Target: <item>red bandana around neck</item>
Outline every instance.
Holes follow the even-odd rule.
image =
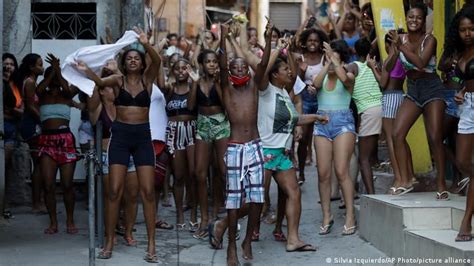
[[[242,77],[240,77],[233,75],[229,73],[229,81],[231,82],[233,86],[238,87],[244,86],[249,82],[251,78],[250,75],[246,75]]]

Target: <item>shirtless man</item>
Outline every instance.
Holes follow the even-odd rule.
[[[248,223],[245,238],[242,244],[243,258],[248,260],[253,258],[251,246],[251,236],[259,217],[264,200],[264,171],[263,150],[257,127],[258,97],[258,88],[264,85],[264,74],[269,60],[271,49],[271,34],[273,28],[271,24],[267,24],[265,37],[266,45],[262,59],[257,68],[255,75],[252,80],[247,62],[241,58],[235,58],[227,65],[226,38],[228,31],[228,26],[222,24],[221,29],[222,36],[220,53],[221,85],[223,89],[223,100],[229,119],[231,127],[231,133],[225,158],[227,172],[226,207],[229,215],[222,220],[215,222],[209,226],[210,245],[215,249],[221,249],[223,236],[227,226],[229,230],[228,237],[227,265],[238,265],[236,242],[237,220],[248,214]]]

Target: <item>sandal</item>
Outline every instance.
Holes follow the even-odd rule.
[[[415,188],[412,186],[408,187],[400,187],[396,188],[395,192],[394,190],[394,195],[396,195],[400,196],[408,193],[409,192],[410,192]],[[401,191],[399,192],[397,194],[397,191]]]
[[[344,225],[342,233],[343,236],[346,236],[353,235],[356,231],[357,226],[356,225],[349,227],[348,227],[345,225]]]
[[[448,191],[443,191],[441,192],[436,192],[436,200],[441,201],[445,201],[449,200],[449,196],[450,196]]]
[[[144,260],[149,263],[158,263],[158,258],[156,254],[157,253],[153,254],[152,254],[148,252],[146,252],[145,255]]]
[[[273,232],[273,234],[275,241],[280,242],[286,242],[287,240],[287,239],[284,233],[282,232]]]
[[[207,238],[208,234],[208,230],[207,228],[205,229],[200,229],[195,232],[192,236],[193,236],[193,238],[201,240]]]
[[[174,226],[170,224],[165,221],[161,220],[160,220],[155,223],[155,227],[158,229],[172,230],[174,227]]]
[[[466,188],[470,181],[470,178],[469,177],[465,177],[465,178],[461,180],[461,181],[457,183],[458,187],[458,191],[457,189],[456,193],[460,193],[461,192]]]
[[[216,230],[215,232],[216,226],[219,221],[218,220],[213,223],[209,224],[208,229],[209,243],[213,249],[221,249],[223,248],[222,243],[222,239],[220,240],[217,239],[216,234]]]
[[[322,224],[320,227],[319,235],[326,235],[330,233],[333,225],[334,224],[334,220],[332,218],[329,223],[325,225]]]
[[[186,224],[184,223],[182,224],[176,224],[176,230],[179,231],[184,231],[186,228]]]
[[[138,244],[138,242],[135,238],[134,240],[133,237],[125,237],[124,235],[123,239],[125,240],[126,244],[126,246],[135,246],[135,248]]]
[[[194,223],[191,221],[189,221],[189,226],[190,224],[189,230],[192,234],[193,233],[199,230],[200,227],[198,222],[194,222]]]
[[[99,253],[97,257],[99,259],[110,259],[112,256],[112,251],[107,251],[104,249],[102,249]]]
[[[68,228],[67,226],[66,232],[69,234],[77,234],[79,230],[74,226],[69,226]]]
[[[50,235],[58,233],[58,229],[57,228],[53,228],[49,227],[44,230],[44,234],[48,234]]]
[[[456,242],[468,242],[473,240],[473,236],[470,234],[462,234],[460,233],[456,236],[455,241]]]

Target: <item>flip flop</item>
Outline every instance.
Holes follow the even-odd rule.
[[[287,239],[284,233],[282,232],[273,232],[273,234],[275,241],[280,242],[286,242],[287,240]]]
[[[396,194],[393,195],[397,195],[400,196],[408,193],[412,191],[415,188],[412,186],[408,187],[400,187],[396,188],[396,189],[394,193]],[[401,190],[401,192],[397,194],[396,192],[398,191]]]
[[[216,237],[215,235],[216,233],[215,231],[216,225],[218,222],[219,221],[215,221],[214,223],[209,224],[208,229],[209,243],[213,249],[217,249],[216,250],[224,248],[222,246],[222,240],[219,241]]]
[[[74,226],[70,226],[72,227],[67,227],[66,232],[69,234],[76,234],[80,231]]]
[[[328,223],[330,224],[322,225],[320,227],[319,235],[324,235],[329,234],[334,223],[334,220],[332,220]]]
[[[343,236],[347,236],[355,234],[357,226],[355,225],[350,227],[346,227],[346,225],[344,225],[343,228],[342,234]]]
[[[112,256],[112,251],[107,251],[104,249],[102,249],[99,253],[97,257],[99,259],[110,259]]]
[[[200,226],[199,228],[199,224],[200,223],[196,222],[189,221],[189,231],[192,233],[194,233],[199,230]]]
[[[310,251],[314,252],[318,249],[310,244],[305,244],[301,246],[292,250],[288,250],[288,249],[285,251],[290,252],[306,252]]]
[[[395,193],[397,189],[396,187],[392,186],[391,188],[390,186],[388,193],[387,194],[391,195],[395,195]]]
[[[193,238],[201,240],[207,238],[209,234],[208,231],[208,229],[199,229],[199,230],[195,232],[192,236],[193,236]]]
[[[459,188],[458,189],[456,192],[456,193],[460,193],[462,191],[466,188],[470,181],[470,178],[468,177],[466,177],[463,179],[457,184]]]
[[[458,234],[455,239],[455,242],[468,242],[473,240],[473,236],[470,234]]]
[[[58,233],[58,229],[57,228],[53,228],[49,227],[44,230],[44,234],[48,234],[50,235]]]
[[[251,241],[256,242],[260,241],[259,240],[260,233],[259,232],[255,232],[255,230],[252,234],[251,239]]]
[[[165,221],[161,220],[160,220],[155,223],[155,228],[160,229],[171,230],[175,227],[174,226],[170,224]]]
[[[441,192],[436,192],[436,200],[439,201],[445,201],[449,200],[449,196],[450,196],[448,191],[443,191]]]
[[[155,252],[155,254],[151,254],[148,252],[146,252],[145,255],[144,260],[149,263],[159,263],[158,258],[156,254]]]
[[[138,244],[138,241],[134,239],[131,237],[123,237],[124,241],[126,242],[126,246],[135,246],[135,248]]]

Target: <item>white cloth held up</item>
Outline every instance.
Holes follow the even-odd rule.
[[[62,76],[70,83],[78,87],[82,91],[90,96],[92,95],[95,83],[86,76],[83,72],[76,69],[75,65],[77,61],[84,61],[92,71],[98,74],[102,67],[106,64],[108,60],[114,59],[117,54],[125,47],[137,41],[140,35],[133,31],[126,31],[122,37],[117,42],[113,44],[98,45],[83,47],[71,54],[67,56],[62,66]]]

